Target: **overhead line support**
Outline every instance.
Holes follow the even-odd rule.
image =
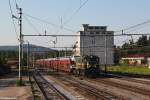
[[[21,69],[22,66],[23,56],[23,48],[21,47],[23,47],[22,43],[23,45],[23,41],[22,28],[22,8],[18,8],[19,12],[19,20],[18,18],[19,22],[20,31],[19,38],[19,79],[21,82],[22,78],[22,74],[21,76],[22,72],[21,74],[22,67]]]
[[[32,36],[30,37],[35,36],[39,37],[38,36],[40,37],[41,35],[42,37],[46,36],[59,37],[74,37],[83,36],[87,36],[91,37],[91,35],[66,35],[68,34],[64,35],[47,35],[49,34],[43,35],[29,34],[24,35],[23,33],[22,36]],[[130,36],[137,35],[135,36],[144,35],[150,35],[150,33],[142,34],[127,34],[123,33],[125,34],[111,34],[113,35],[109,34],[105,34],[93,35],[94,36]]]

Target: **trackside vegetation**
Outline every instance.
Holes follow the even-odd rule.
[[[111,67],[107,67],[107,71],[112,72],[124,74],[139,74],[146,75],[150,75],[150,68],[142,66],[136,67],[138,66],[109,66]]]

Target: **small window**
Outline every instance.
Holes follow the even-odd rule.
[[[92,44],[94,44],[94,40],[92,40]]]
[[[83,33],[85,32],[80,32],[81,35],[85,34]]]
[[[90,34],[94,34],[94,32],[90,32]]]
[[[95,27],[95,29],[99,29],[99,27]]]
[[[89,27],[89,29],[93,29],[93,27]]]
[[[96,34],[99,34],[99,32],[96,32]]]
[[[101,27],[101,29],[105,29],[105,27]]]

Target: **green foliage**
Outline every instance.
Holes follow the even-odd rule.
[[[124,66],[128,66],[128,64],[129,60],[127,59],[126,59],[121,62],[123,62],[122,65]]]
[[[122,53],[132,54],[143,53],[149,52],[150,48],[146,47],[146,46],[150,45],[150,36],[148,40],[147,37],[148,36],[142,36],[140,37],[139,38],[136,42],[134,42],[131,40],[129,40],[129,43],[125,43],[123,44],[121,49],[123,50],[127,50],[126,51]]]
[[[23,85],[22,80],[16,80],[16,86],[22,86]]]
[[[120,47],[114,47],[114,62],[115,64],[119,64],[119,62],[120,58],[125,57],[132,54],[148,54],[146,55],[150,54],[150,37],[147,38],[147,36],[140,36],[138,40],[133,42],[133,40],[128,40],[130,41],[125,43]]]
[[[137,45],[146,46],[148,45],[148,41],[150,40],[147,40],[147,36],[144,36],[140,37],[136,43]]]
[[[40,96],[36,95],[34,95],[34,100],[41,100]]]
[[[121,55],[120,48],[119,47],[115,49],[114,52],[114,63],[115,65],[119,64],[120,59]]]
[[[136,74],[150,75],[150,69],[146,67],[140,66],[141,67],[129,66],[110,66],[112,67],[108,67],[107,70],[113,72],[125,73]]]
[[[8,59],[14,59],[18,58],[18,52],[16,51],[0,51],[0,64],[6,64],[6,63]]]

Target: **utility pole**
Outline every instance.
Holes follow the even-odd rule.
[[[65,48],[65,57],[67,57],[67,48]]]
[[[29,69],[30,64],[29,66],[29,64],[30,60],[29,62],[30,57],[30,53],[29,55],[30,50],[29,45],[30,47],[29,42],[28,40],[27,43],[27,70],[28,72],[27,73],[30,81],[30,76],[29,73],[30,75]]]
[[[12,18],[14,18],[18,20],[19,22],[19,73],[18,77],[21,83],[22,79],[21,74],[21,68],[22,70],[21,66],[22,68],[22,63],[23,59],[22,61],[23,57],[23,48],[22,50],[23,45],[21,44],[23,44],[23,40],[22,27],[22,8],[18,8],[18,5],[17,8],[16,8],[19,13],[18,12],[19,16],[19,17],[14,16],[16,15],[12,15]]]
[[[107,35],[105,35],[105,73],[107,73]],[[106,33],[105,32],[105,34],[106,34]]]
[[[32,68],[34,68],[34,52],[32,52]]]
[[[21,68],[22,66],[23,52],[21,51],[23,50],[22,47],[23,41],[22,28],[22,8],[18,8],[19,12],[19,25],[20,29],[19,42],[19,80],[22,81],[21,70],[23,69]]]
[[[27,43],[27,66],[29,69],[29,49],[30,51],[29,45],[29,41],[27,41],[28,45]]]

